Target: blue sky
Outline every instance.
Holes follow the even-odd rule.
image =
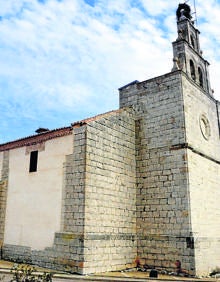
[[[114,109],[118,109],[118,88],[134,80],[145,80],[169,72],[172,67],[172,43],[176,38],[176,27],[175,12],[180,1],[176,0],[119,0],[0,0],[0,112],[0,144],[16,139],[34,134],[37,128],[42,127],[53,129],[69,125],[75,121]],[[200,41],[204,56],[211,64],[210,71],[212,87],[215,91],[214,95],[216,99],[220,100],[220,87],[218,81],[220,74],[220,1],[208,0],[196,0],[198,27],[201,32]]]

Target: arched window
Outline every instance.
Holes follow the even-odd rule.
[[[190,60],[190,70],[191,76],[194,81],[196,81],[195,68],[194,64],[192,60]]]
[[[200,67],[198,69],[199,80],[199,84],[202,88],[203,86],[203,73]]]
[[[190,38],[191,44],[194,49],[195,49],[195,41],[193,36],[191,34]]]

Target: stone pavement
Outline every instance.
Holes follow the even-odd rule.
[[[172,282],[176,281],[181,282],[220,282],[220,278],[186,278],[177,276],[163,275],[159,274],[157,278],[149,278],[149,272],[127,271],[129,272],[111,272],[92,275],[85,275],[85,276],[74,274],[70,274],[42,268],[36,267],[38,272],[54,272],[53,277],[53,282],[67,282],[68,279],[71,282],[87,282],[85,281],[98,282],[102,281],[105,282],[153,282],[157,281],[164,282]],[[14,264],[6,261],[0,260],[0,281],[4,282],[8,282],[12,277],[10,273],[11,269]]]

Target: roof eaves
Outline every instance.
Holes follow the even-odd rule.
[[[12,141],[2,144],[0,144],[0,151],[4,151],[17,148],[20,147],[33,145],[37,143],[44,142],[51,139],[68,135],[72,133],[72,128],[70,125],[69,127],[65,127],[48,131],[26,137]]]

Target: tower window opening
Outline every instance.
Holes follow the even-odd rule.
[[[190,37],[191,44],[194,49],[195,49],[195,41],[192,35]]]
[[[190,68],[191,78],[195,81],[196,81],[195,68],[194,64],[192,60],[190,60]]]
[[[199,80],[199,84],[202,88],[203,86],[203,73],[200,67],[198,69]]]

